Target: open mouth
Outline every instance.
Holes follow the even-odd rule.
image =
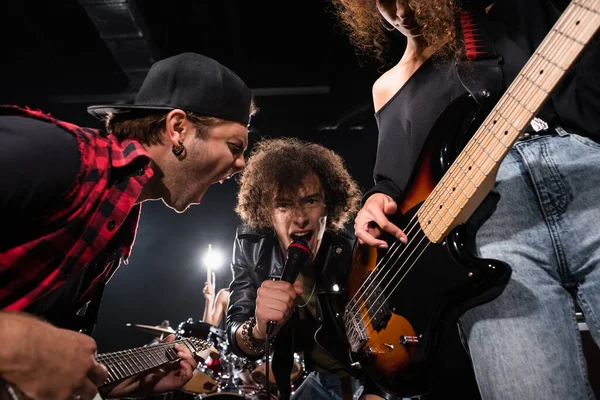
[[[228,175],[222,179],[218,181],[221,184],[223,184],[224,181],[230,179],[231,179],[232,175]]]
[[[312,238],[313,234],[313,233],[312,229],[311,231],[297,232],[290,235],[290,236],[292,239],[293,240],[302,239],[308,242]]]

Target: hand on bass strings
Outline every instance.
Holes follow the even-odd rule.
[[[190,351],[185,345],[175,343],[174,347],[180,360],[171,362],[126,379],[113,386],[102,391],[105,397],[109,398],[128,397],[141,397],[173,391],[182,388],[192,377],[193,371],[197,368],[197,363],[194,357]],[[171,334],[161,341],[161,343],[168,343],[175,340],[175,335]]]
[[[108,377],[108,373],[104,366],[96,361],[96,343],[91,337],[74,331],[58,328],[35,317],[22,313],[5,311],[0,313],[0,377],[12,384],[26,396],[35,399],[63,399],[76,398],[84,400],[93,399],[98,392],[98,388]]]
[[[278,332],[281,327],[290,317],[294,309],[296,297],[304,293],[303,283],[300,281],[295,281],[293,285],[285,281],[279,281],[265,280],[257,292],[256,306],[255,310],[256,324],[252,333],[253,337],[263,340],[266,336],[268,321],[275,321],[276,325],[272,333],[273,337]]]
[[[361,209],[356,216],[354,226],[355,234],[360,244],[366,244],[374,247],[385,248],[389,247],[384,240],[379,239],[384,231],[391,234],[406,245],[408,239],[405,233],[399,228],[387,219],[396,213],[398,209],[397,205],[390,196],[382,193],[375,193],[369,197]]]

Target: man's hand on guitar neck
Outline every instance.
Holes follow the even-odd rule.
[[[126,379],[112,386],[101,388],[101,394],[103,398],[138,397],[144,397],[149,395],[158,394],[169,392],[182,388],[192,377],[193,372],[197,366],[196,360],[188,348],[182,344],[175,344],[174,347],[180,360],[169,363]],[[175,341],[175,335],[171,334],[161,342],[166,343]]]
[[[105,368],[95,360],[96,344],[91,337],[74,331],[57,328],[39,319],[22,313],[1,311],[0,316],[0,376],[14,386],[26,396],[38,400],[75,398],[85,400],[95,398],[99,387],[109,376]]]
[[[366,244],[374,247],[387,248],[388,246],[384,240],[379,239],[384,231],[391,234],[403,243],[407,243],[407,237],[403,231],[391,222],[389,221],[388,216],[394,215],[398,209],[397,205],[390,196],[382,193],[375,193],[369,197],[355,218],[354,228],[356,236],[360,244]]]

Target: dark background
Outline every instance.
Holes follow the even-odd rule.
[[[239,74],[253,90],[260,111],[251,123],[250,146],[261,136],[295,136],[325,145],[343,155],[350,172],[365,191],[371,186],[377,139],[376,127],[371,102],[371,85],[388,66],[358,57],[328,10],[329,3],[319,0],[288,1],[110,0],[61,0],[57,1],[5,1],[0,18],[1,57],[0,70],[0,102],[39,108],[55,117],[86,126],[101,128],[101,124],[85,112],[88,105],[131,102],[150,65],[156,60],[182,52],[191,51],[213,57]],[[209,244],[224,254],[226,262],[216,273],[216,290],[227,286],[231,278],[229,264],[238,219],[233,210],[238,183],[230,180],[209,190],[202,204],[178,215],[158,202],[144,202],[137,238],[128,265],[122,264],[106,289],[95,334],[100,353],[144,345],[152,339],[151,335],[127,327],[126,323],[156,325],[167,319],[175,327],[189,318],[201,320],[204,308],[203,287],[206,275],[201,259]],[[472,380],[455,378],[463,373],[470,377],[461,349],[457,348],[453,374],[441,393],[474,396]],[[397,40],[394,55],[401,56],[403,43]]]
[[[346,159],[348,167],[363,189],[369,188],[376,147],[376,133],[370,94],[372,82],[378,77],[377,65],[357,58],[347,39],[336,25],[325,1],[280,2],[216,1],[181,0],[171,1],[60,0],[51,2],[35,1],[8,2],[1,17],[2,57],[0,80],[0,101],[38,108],[55,116],[81,125],[102,128],[100,122],[86,113],[88,104],[130,103],[153,61],[185,51],[198,52],[216,59],[239,74],[253,90],[260,111],[251,123],[250,146],[261,136],[294,136],[321,143],[337,151]],[[95,336],[101,353],[141,345],[152,337],[125,327],[125,323],[156,324],[167,318],[173,327],[188,318],[201,319],[204,306],[202,290],[206,275],[201,259],[209,243],[229,261],[238,219],[233,210],[238,183],[232,180],[210,188],[202,204],[178,215],[160,202],[145,203],[133,251],[128,265],[123,264],[107,287]],[[228,285],[231,275],[228,264],[216,272],[218,289]],[[346,114],[355,115],[345,122]]]

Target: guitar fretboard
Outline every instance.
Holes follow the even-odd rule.
[[[451,166],[419,209],[417,213],[421,228],[431,242],[439,243],[459,224],[465,223],[491,188],[498,166],[527,125],[539,110],[557,84],[574,62],[600,26],[600,0],[579,0],[571,2],[529,60]]]
[[[193,353],[196,349],[185,339],[171,342],[109,353],[100,354],[96,357],[97,361],[107,367],[109,373],[109,377],[104,385],[132,376],[150,369],[178,359],[177,353],[173,348],[173,344],[180,343],[186,345]]]

